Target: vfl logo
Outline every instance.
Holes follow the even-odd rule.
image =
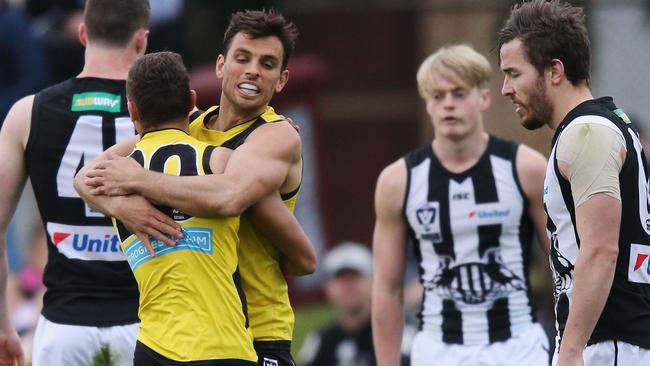
[[[273,359],[271,359],[264,357],[263,360],[263,366],[279,366],[279,364],[277,360]]]
[[[414,230],[421,239],[432,241],[434,243],[442,243],[442,236],[440,231],[439,216],[439,202],[435,201],[436,202],[427,202],[415,211],[415,220],[411,220]]]
[[[628,280],[631,282],[650,284],[650,246],[635,244],[631,244],[630,249],[630,254],[628,272]]]
[[[418,221],[421,225],[425,225],[425,227],[432,224],[434,220],[436,217],[437,211],[435,208],[429,207],[425,207],[418,209],[416,212]]]

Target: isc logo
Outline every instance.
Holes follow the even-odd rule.
[[[55,223],[47,223],[47,230],[51,241],[60,253],[67,257],[72,259],[93,260],[122,261],[126,259],[119,246],[119,241],[111,226],[80,226],[66,225]]]
[[[467,200],[471,197],[469,197],[469,192],[461,192],[457,193],[454,193],[452,196],[452,200]]]

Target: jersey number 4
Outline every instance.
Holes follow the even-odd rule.
[[[104,151],[103,116],[84,115],[79,117],[67,146],[57,173],[57,189],[59,197],[80,198],[73,186],[74,177],[78,170],[86,163],[88,163],[100,155]],[[130,118],[126,117],[115,118],[115,141],[108,141],[107,147],[134,136],[135,132],[133,124]],[[100,217],[104,215],[100,212],[96,211],[86,204],[86,216],[91,217]]]

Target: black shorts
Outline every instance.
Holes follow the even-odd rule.
[[[296,366],[290,351],[291,349],[291,341],[279,340],[277,341],[254,341],[254,347],[258,356],[258,366]]]
[[[134,366],[255,366],[255,363],[250,361],[229,359],[225,360],[213,360],[195,361],[183,362],[171,360],[164,357],[142,343],[137,341],[134,354]]]

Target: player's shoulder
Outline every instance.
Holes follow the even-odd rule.
[[[302,147],[299,133],[285,118],[269,123],[265,123],[254,130],[251,133],[244,143],[244,144],[261,144],[280,145],[286,149],[296,151],[301,151]]]
[[[526,163],[538,164],[541,163],[546,164],[546,159],[543,154],[538,151],[527,145],[522,143],[523,144],[518,144],[517,151],[517,160]]]
[[[516,163],[516,167],[517,175],[524,191],[528,195],[538,193],[536,189],[540,187],[544,180],[547,167],[547,160],[540,152],[524,144],[519,144],[517,148]]]
[[[397,194],[402,192],[405,190],[407,178],[407,170],[406,163],[404,158],[400,158],[387,166],[381,171],[377,180],[377,192],[380,192],[384,194]]]
[[[527,145],[522,143],[517,145],[516,160],[516,167],[520,174],[524,174],[538,172],[540,171],[545,172],[547,163],[547,159],[543,154],[538,151]]]
[[[6,116],[10,116],[12,114],[23,115],[27,113],[31,114],[31,110],[33,106],[35,95],[32,94],[24,97],[15,102]]]
[[[558,141],[562,141],[567,143],[583,145],[583,144],[591,142],[606,141],[609,139],[614,139],[623,138],[623,134],[616,124],[605,117],[589,115],[587,116],[582,116],[575,119],[571,123],[567,125],[558,138]]]
[[[16,139],[16,141],[21,141],[25,145],[30,131],[32,110],[34,102],[34,95],[29,95],[15,102],[9,111],[2,125],[2,134],[12,139]]]

